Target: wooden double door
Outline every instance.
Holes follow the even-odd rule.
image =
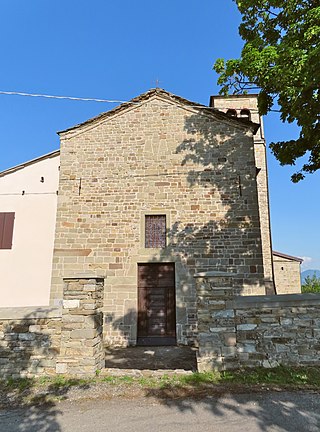
[[[144,264],[138,264],[138,332],[137,345],[176,345],[176,328],[175,305],[175,267],[174,263],[148,263]]]

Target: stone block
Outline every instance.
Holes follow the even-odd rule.
[[[78,299],[74,299],[70,300],[63,300],[63,308],[66,309],[75,309],[80,307],[80,300]]]
[[[239,352],[242,347],[242,352],[251,353],[256,353],[257,349],[256,351],[256,345],[254,344],[244,343],[246,344],[241,345],[243,346],[238,346],[238,348]]]
[[[277,353],[281,353],[290,351],[290,347],[286,345],[282,344],[277,344],[275,345],[276,351]]]
[[[291,326],[293,322],[293,319],[291,318],[280,318],[280,324],[283,325],[287,325]]]
[[[274,368],[279,366],[280,365],[278,361],[270,359],[266,360],[263,360],[262,364],[264,368]]]
[[[225,309],[225,304],[227,303],[223,300],[209,300],[208,303],[209,304],[211,309],[217,308],[218,309]]]
[[[227,346],[235,346],[237,342],[236,334],[235,332],[233,333],[224,333],[223,336],[224,345]]]
[[[210,332],[213,333],[232,332],[235,332],[235,327],[210,327]]]
[[[240,324],[236,326],[238,332],[239,331],[249,331],[253,330],[257,328],[257,324]]]
[[[84,310],[92,311],[96,309],[96,304],[92,303],[94,304],[84,303],[82,306]]]
[[[65,363],[58,363],[56,364],[56,368],[55,370],[57,374],[66,374],[68,371],[68,365]]]
[[[217,355],[221,356],[221,347],[217,343],[215,344],[211,344],[201,345],[198,350],[197,353],[199,355],[209,357],[209,355],[214,354],[214,356],[218,356]]]
[[[98,286],[94,283],[92,284],[84,284],[83,286],[83,290],[86,292],[91,292],[96,291],[97,287]]]
[[[249,353],[241,352],[238,351],[238,356],[239,360],[242,364],[245,368],[247,363],[247,362],[249,359]]]
[[[221,347],[221,353],[223,357],[233,357],[237,356],[237,351],[236,347]]]
[[[29,332],[32,333],[37,333],[41,332],[41,326],[39,325],[30,325],[29,328]]]
[[[35,336],[34,333],[20,333],[18,337],[20,341],[33,341],[35,340]]]
[[[230,309],[225,309],[227,310],[215,311],[212,314],[211,312],[211,317],[215,319],[220,318],[234,318],[235,314],[234,315],[234,310]]]
[[[260,319],[261,323],[278,323],[279,321],[277,317],[261,317]]]
[[[75,330],[72,330],[70,334],[70,337],[73,339],[81,339],[79,340],[91,339],[95,338],[97,335],[97,330],[95,329],[79,329]]]
[[[62,320],[63,323],[78,323],[76,324],[83,323],[85,321],[85,317],[80,315],[63,315]]]
[[[89,357],[87,358],[82,358],[79,363],[81,367],[82,366],[96,366],[98,362],[96,358],[91,357],[91,358]]]

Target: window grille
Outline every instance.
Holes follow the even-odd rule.
[[[166,215],[145,215],[145,248],[164,248],[166,245]]]

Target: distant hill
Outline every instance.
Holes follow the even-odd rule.
[[[315,273],[317,278],[320,278],[320,270],[316,269],[310,269],[303,271],[301,274],[301,283],[303,284],[305,280],[306,277],[308,276],[312,277]]]

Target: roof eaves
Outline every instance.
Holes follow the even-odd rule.
[[[13,173],[17,171],[40,161],[58,156],[60,154],[60,150],[56,150],[54,151],[46,154],[31,160],[27,161],[23,163],[7,169],[3,171],[0,172],[0,177],[4,177],[6,175]]]
[[[283,258],[295,261],[297,261],[301,263],[303,262],[303,260],[302,258],[289,255],[276,251],[273,250],[272,253],[273,255]]]

